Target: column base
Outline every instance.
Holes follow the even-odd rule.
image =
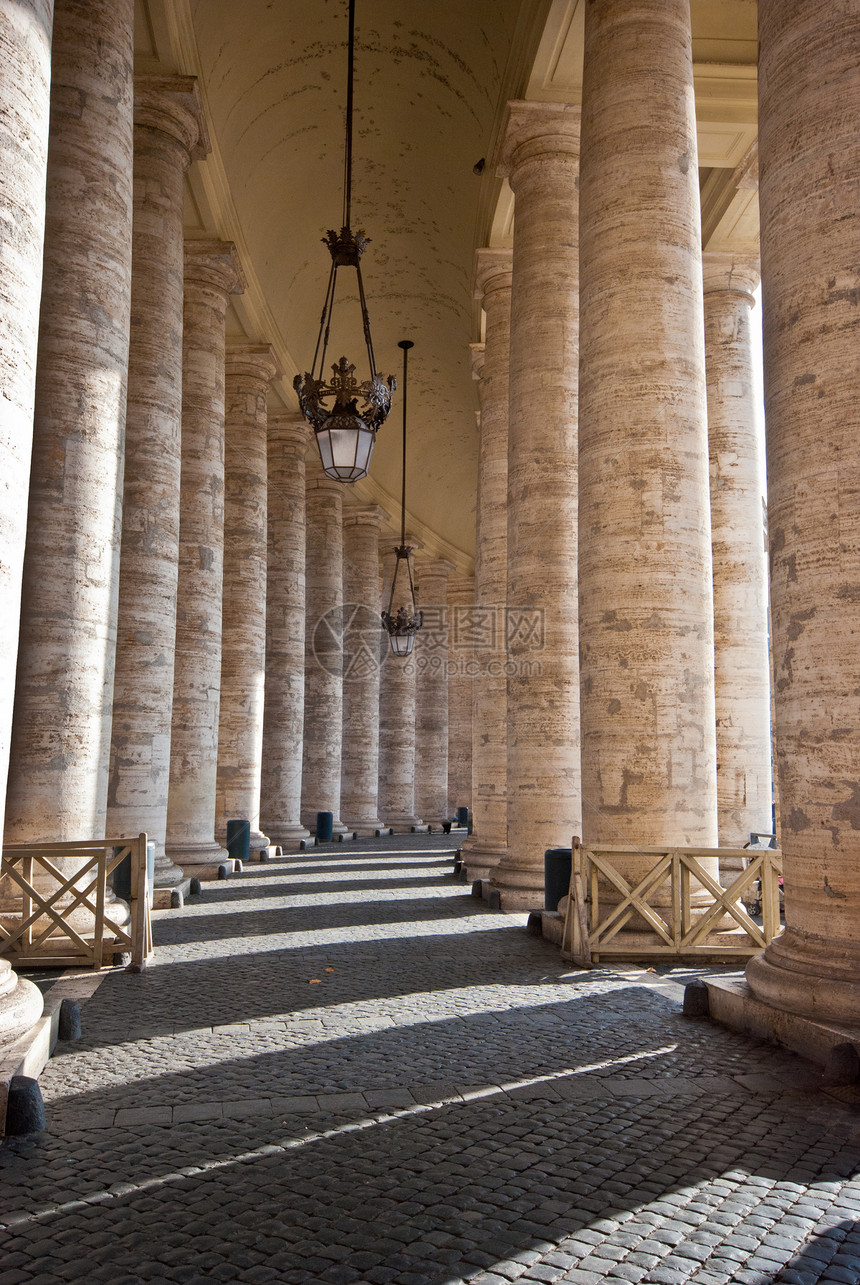
[[[155,887],[153,891],[153,909],[175,909],[182,908],[186,898],[190,893],[190,878],[181,877],[180,882],[169,887]]]
[[[156,848],[155,856],[154,881],[155,891],[177,888],[182,884],[185,879],[183,872],[167,855],[163,848]]]
[[[10,1044],[33,1027],[39,1020],[43,1011],[43,995],[35,984],[25,979],[21,979],[13,970],[9,960],[0,960],[0,1048]]]
[[[379,831],[384,831],[388,828],[379,820],[369,822],[365,821],[352,823],[349,828],[352,834],[360,838],[371,838],[376,836]]]
[[[485,846],[470,835],[461,846],[461,860],[468,882],[473,882],[477,880],[487,880],[503,858],[507,855],[507,849]]]
[[[310,837],[310,831],[299,822],[285,822],[278,824],[273,824],[268,827],[270,834],[270,845],[278,846],[285,850],[299,850],[299,844]]]
[[[545,903],[545,883],[543,867],[537,869],[531,866],[519,866],[503,858],[491,872],[490,879],[490,889],[499,893],[501,910],[508,912],[520,912],[542,908]]]
[[[252,860],[259,859],[259,854],[264,851],[268,851],[271,841],[267,836],[260,831],[252,829],[250,834],[249,849]]]
[[[854,943],[823,939],[787,929],[761,953],[750,961],[746,969],[746,977],[754,997],[775,1009],[825,1023],[858,1024],[857,998],[860,993],[860,947]]]
[[[398,816],[393,816],[389,814],[381,827],[384,830],[389,830],[395,834],[406,834],[414,832],[425,824],[420,817],[416,815]]]
[[[226,867],[229,873],[234,871],[233,861],[228,852],[217,843],[213,841],[208,843],[166,844],[166,855],[181,868],[185,877],[205,880],[214,880],[224,876],[220,872],[222,867]]]

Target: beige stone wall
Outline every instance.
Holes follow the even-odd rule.
[[[182,452],[176,642],[166,849],[168,856],[188,874],[211,878],[227,855],[214,836],[221,665],[224,498],[225,318],[228,293],[241,292],[244,283],[233,243],[204,240],[185,243],[185,286],[183,344]]]
[[[280,370],[270,344],[232,344],[227,347],[225,370],[225,487],[221,675],[216,792],[216,838],[224,843],[229,819],[249,820],[251,853],[266,849],[269,839],[260,829],[260,812],[265,674],[265,635],[267,551],[267,386]]]
[[[580,175],[580,609],[583,836],[590,844],[717,845],[712,578],[699,203],[689,7],[687,0],[599,0],[586,8]]]
[[[860,521],[860,412],[857,395],[857,355],[860,348],[857,247],[857,177],[860,166],[860,67],[857,60],[857,22],[840,3],[796,6],[760,0],[761,63],[759,84],[761,252],[776,733],[787,930],[746,969],[751,986],[770,1005],[833,1022],[856,1025],[860,990],[860,871],[857,836],[860,825],[860,690],[858,686],[857,640],[860,633]]]
[[[179,544],[182,398],[182,348],[176,337],[182,334],[184,275],[183,234],[183,181],[189,163],[208,149],[199,92],[193,77],[140,77],[135,79],[134,188],[130,336],[118,617],[122,623],[117,634],[107,820],[108,833],[123,837],[145,832],[155,844],[155,887],[168,889],[181,881],[182,873],[164,854],[167,817]]]
[[[133,114],[133,6],[131,0],[94,0],[86,6],[63,0],[55,8],[44,262],[26,556],[24,565],[17,684],[6,817],[8,838],[70,840],[104,835],[116,628],[131,270]]]
[[[379,755],[379,702],[380,662],[384,660],[388,643],[381,619],[381,590],[379,572],[379,532],[388,514],[381,506],[370,505],[345,508],[343,580],[344,626],[343,727],[341,802],[343,821],[351,831],[373,836],[381,825],[378,804]]]
[[[309,834],[301,822],[302,743],[304,716],[304,689],[306,556],[305,463],[311,431],[302,415],[284,412],[268,416],[268,526],[266,628],[266,664],[261,801],[261,824],[273,843],[293,847]]]

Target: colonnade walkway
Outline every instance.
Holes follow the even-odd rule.
[[[501,1285],[512,1280],[717,1285],[722,1282],[859,1282],[860,1119],[854,1090],[825,1090],[807,1063],[680,1013],[681,974],[660,975],[635,968],[571,972],[553,946],[524,932],[525,918],[489,912],[452,878],[451,838],[418,836],[325,847],[248,868],[178,910],[155,913],[155,963],[143,974],[79,975],[60,984],[83,997],[83,1040],[61,1046],[41,1078],[49,1125],[43,1134],[0,1146],[0,1285],[165,1282],[376,1282]]]

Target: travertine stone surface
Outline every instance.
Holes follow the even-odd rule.
[[[0,789],[5,790],[8,770],[30,466],[45,208],[45,186],[49,124],[49,97],[52,0],[0,0],[0,25],[3,31],[0,55],[0,220],[3,226],[16,225],[17,236],[0,238],[0,342],[4,365],[4,413],[0,431],[0,590],[5,607],[0,618]],[[0,1043],[11,1040],[39,1018],[42,1012],[41,995],[32,983],[21,983],[8,964],[0,964]]]
[[[857,640],[860,635],[860,521],[860,407],[857,396],[857,355],[860,348],[857,175],[860,170],[860,65],[857,60],[858,14],[833,0],[814,6],[793,6],[762,0],[758,9],[761,56],[759,85],[761,249],[776,730],[787,931],[746,968],[751,987],[767,1004],[820,1019],[857,1025],[860,988],[860,760]]]
[[[460,807],[471,807],[472,787],[472,724],[473,656],[463,637],[467,632],[468,618],[474,606],[475,594],[475,581],[473,576],[450,576],[447,581],[449,665],[448,694],[448,799],[452,814]]]
[[[381,826],[378,805],[379,705],[380,662],[384,660],[388,642],[381,620],[381,591],[379,571],[379,532],[388,515],[383,507],[371,505],[345,508],[343,513],[344,535],[343,584],[344,614],[343,729],[341,799],[341,811],[345,825],[357,834],[373,836]]]
[[[506,513],[510,316],[512,251],[481,249],[476,254],[475,275],[476,297],[480,299],[487,319],[483,361],[479,361],[481,414],[476,554],[474,639],[476,668],[473,692],[473,833],[461,848],[470,880],[484,879],[506,851],[507,833],[506,781],[506,727],[505,628],[507,524]]]
[[[281,371],[270,344],[246,344],[227,347],[225,366],[225,483],[221,679],[216,792],[216,838],[225,842],[227,821],[236,818],[251,821],[250,845],[252,853],[267,848],[270,839],[259,829],[265,676],[267,536],[267,385]]]
[[[398,832],[408,832],[422,821],[415,808],[415,749],[416,671],[413,656],[405,659],[392,655],[388,642],[380,675],[379,730],[379,773],[378,806],[384,825]],[[382,550],[382,601],[388,603],[395,566],[394,549]],[[402,568],[398,580],[398,596],[403,574]]]
[[[416,635],[414,654],[416,673],[415,770],[415,809],[427,824],[438,827],[451,816],[448,797],[449,684],[448,673],[449,631],[447,596],[447,580],[455,565],[447,560],[420,555],[416,558],[417,600],[424,617],[422,628]]]
[[[301,818],[304,825],[314,831],[318,811],[332,811],[335,834],[347,832],[340,819],[343,700],[343,641],[342,637],[343,603],[343,534],[342,521],[343,485],[325,477],[317,460],[313,461],[306,483],[306,520],[307,524],[306,575],[305,683]]]
[[[261,824],[273,843],[293,848],[310,833],[300,821],[304,708],[306,546],[305,473],[310,430],[304,417],[297,413],[277,413],[268,416],[268,524],[266,626],[266,660],[261,801]]]
[[[185,287],[183,325],[182,449],[176,639],[166,853],[188,875],[212,878],[228,854],[214,838],[221,657],[224,511],[225,316],[228,294],[241,292],[244,283],[235,247],[229,242],[202,240],[185,242]]]
[[[491,875],[493,886],[500,890],[502,909],[518,910],[543,906],[545,849],[569,846],[573,833],[581,834],[577,568],[578,216],[579,109],[570,106],[517,102],[510,104],[498,171],[508,176],[515,195],[515,211],[511,307],[507,514],[507,852]]]
[[[739,848],[749,841],[751,832],[771,832],[771,764],[767,570],[763,518],[765,483],[763,426],[758,422],[753,377],[750,320],[759,275],[758,262],[723,253],[705,252],[703,262],[714,597],[715,687],[719,845]]]
[[[183,253],[183,179],[190,162],[209,150],[197,83],[192,77],[141,77],[135,78],[134,195],[130,337],[119,601],[107,823],[108,833],[122,837],[146,832],[155,845],[155,888],[168,889],[182,881],[182,871],[165,854],[173,690],[179,538],[182,399]]]
[[[32,465],[16,694],[6,816],[6,838],[15,841],[87,839],[104,835],[116,626],[131,268],[133,101],[133,0],[60,0],[55,6],[43,285],[36,384]]]
[[[712,580],[699,203],[689,7],[687,0],[595,0],[586,9],[580,176],[580,450],[579,531],[583,832],[586,842],[598,844],[717,846]]]

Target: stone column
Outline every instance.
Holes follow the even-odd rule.
[[[689,0],[596,0],[587,7],[580,164],[580,448],[579,527],[583,836],[591,844],[717,846],[712,579],[698,179]],[[630,859],[625,872],[632,876],[650,864]]]
[[[473,624],[476,670],[474,685],[472,835],[463,843],[462,853],[469,880],[485,879],[507,850],[505,619],[507,552],[507,455],[512,251],[481,249],[476,253],[476,297],[481,298],[486,318],[486,334],[481,379],[481,418],[479,468],[479,501],[476,536],[476,608]]]
[[[235,247],[225,241],[199,240],[185,243],[185,288],[183,328],[182,449],[176,641],[166,853],[188,875],[213,879],[228,855],[214,836],[221,667],[224,513],[225,316],[228,294],[241,292],[244,283]]]
[[[413,658],[400,658],[393,655],[386,637],[386,652],[380,675],[379,736],[379,811],[385,826],[396,833],[407,833],[423,824],[415,809],[415,748],[416,672]],[[383,552],[383,602],[388,602],[395,565],[394,549]],[[398,591],[402,580],[398,576]]]
[[[569,847],[573,833],[581,834],[577,569],[578,257],[578,210],[579,108],[517,101],[510,105],[499,171],[508,177],[516,198],[511,306],[507,522],[507,852],[491,875],[503,909],[520,910],[544,904],[544,851],[550,847]]]
[[[757,416],[753,379],[750,320],[758,278],[758,263],[720,252],[706,252],[703,257],[712,539],[713,557],[718,824],[720,846],[743,847],[752,832],[771,832],[771,755],[767,572],[762,509],[765,492],[764,437]]]
[[[117,640],[107,821],[108,834],[127,838],[145,831],[155,844],[155,905],[168,905],[181,896],[182,872],[165,854],[173,690],[179,538],[182,399],[183,251],[183,177],[191,161],[209,150],[197,83],[192,77],[142,77],[135,79],[134,204],[131,295],[131,336],[129,356],[123,513],[119,590],[119,627]]]
[[[344,509],[344,553],[343,576],[344,618],[343,728],[341,805],[342,816],[348,828],[359,835],[374,836],[382,826],[378,805],[380,663],[384,661],[388,642],[381,620],[381,596],[379,570],[379,531],[389,515],[379,506],[373,505]]]
[[[268,538],[266,620],[266,660],[261,801],[261,822],[272,843],[294,850],[310,833],[300,821],[304,714],[304,693],[306,554],[305,459],[311,432],[304,417],[296,413],[279,413],[268,417]]]
[[[131,269],[133,115],[133,0],[60,0],[55,9],[43,285],[36,384],[32,464],[15,705],[6,815],[6,836],[9,841],[90,839],[104,836],[116,633]]]
[[[305,687],[301,818],[304,825],[315,832],[318,811],[332,811],[335,834],[346,834],[347,830],[340,820],[343,704],[343,538],[342,515],[343,484],[326,478],[316,466],[306,485],[307,525],[306,576]]]
[[[473,687],[471,650],[466,650],[461,641],[464,633],[468,633],[468,619],[474,607],[474,577],[448,577],[449,662],[448,699],[449,718],[448,725],[448,798],[452,813],[459,807],[471,806],[472,788],[472,691]]]
[[[250,851],[257,856],[268,848],[269,838],[259,829],[263,735],[267,546],[267,385],[281,371],[270,344],[236,344],[227,348],[225,367],[225,486],[221,677],[216,790],[216,838],[225,843],[228,819],[236,818],[251,821]]]
[[[449,631],[447,596],[448,574],[455,569],[450,561],[422,556],[417,559],[418,603],[423,613],[423,627],[416,635],[414,654],[416,673],[415,770],[415,809],[429,826],[439,829],[451,816],[448,798],[448,756],[449,700],[448,667]]]
[[[0,0],[0,24],[5,35],[0,46],[0,150],[5,161],[0,168],[0,220],[4,227],[16,226],[16,236],[0,238],[0,342],[4,364],[4,421],[0,434],[0,589],[5,606],[0,619],[0,788],[5,792],[8,769],[31,452],[40,291],[42,272],[48,134],[52,0]],[[43,997],[33,982],[20,980],[5,960],[0,965],[0,1045],[13,1040],[39,1020]]]
[[[810,7],[762,0],[759,7],[760,69],[759,81],[761,250],[776,735],[786,907],[786,931],[746,968],[751,987],[768,1005],[828,1022],[856,1028],[860,987],[860,761],[857,641],[860,631],[860,521],[860,408],[857,396],[857,356],[860,345],[859,282],[857,256],[857,175],[860,168],[860,66],[857,61],[858,19],[832,0]]]

